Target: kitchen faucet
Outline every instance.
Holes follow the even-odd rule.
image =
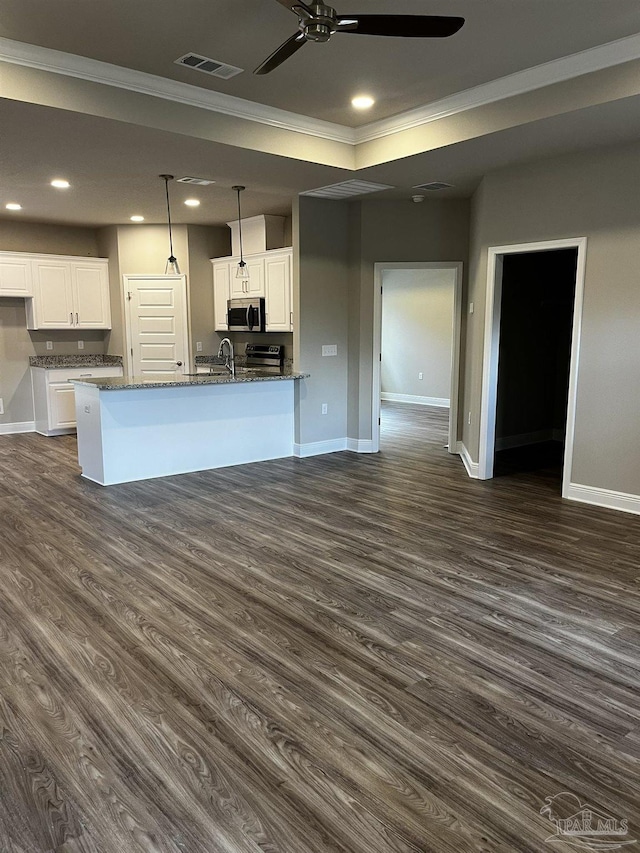
[[[229,371],[232,377],[235,377],[235,361],[233,344],[229,338],[224,338],[220,343],[217,358],[225,357],[225,366]],[[224,353],[225,343],[227,346],[227,354]]]

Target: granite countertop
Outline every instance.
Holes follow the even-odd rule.
[[[98,388],[100,390],[127,390],[170,387],[187,387],[203,385],[213,385],[254,382],[293,380],[308,378],[310,374],[288,371],[281,373],[275,373],[251,369],[244,372],[241,368],[233,378],[230,374],[212,375],[208,374],[173,376],[162,379],[157,377],[151,378],[140,376],[126,377],[111,377],[69,380],[76,384]]]
[[[86,354],[81,355],[56,355],[34,356],[29,356],[29,366],[47,369],[78,367],[101,367],[122,366],[122,356],[98,354]]]

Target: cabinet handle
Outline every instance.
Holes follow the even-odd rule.
[[[70,325],[73,325],[73,312],[70,312]]]
[[[76,312],[76,325],[79,325],[78,312]]]
[[[92,377],[92,373],[87,373],[85,374],[80,374],[80,377],[84,378],[85,377]]]
[[[291,310],[290,315],[290,326],[293,326],[293,313]]]

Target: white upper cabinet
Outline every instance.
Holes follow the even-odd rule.
[[[291,272],[292,248],[285,248],[245,257],[249,275],[248,279],[240,279],[235,276],[239,258],[212,259],[213,269],[214,311],[214,326],[216,331],[227,331],[227,299],[254,297],[264,297],[266,308],[266,331],[292,331],[292,277]]]
[[[31,258],[27,255],[0,253],[0,296],[15,297],[31,297],[33,293],[31,265]]]
[[[91,259],[36,257],[31,261],[33,282],[33,298],[27,305],[27,326],[31,329],[111,329],[108,269],[108,262],[103,259]]]
[[[274,253],[265,259],[266,305],[266,331],[292,331],[292,319],[291,252],[283,253]]]
[[[223,261],[218,261],[213,263],[214,316],[214,327],[216,331],[228,331],[227,316],[227,302],[230,297],[230,264],[228,260]]]

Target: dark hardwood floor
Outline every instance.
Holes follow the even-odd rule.
[[[33,435],[0,436],[0,852],[13,853],[381,853],[574,850],[563,842],[546,843],[556,826],[541,810],[547,798],[567,791],[594,811],[629,821],[626,840],[639,839],[640,517],[560,501],[556,481],[532,471],[483,482],[469,480],[459,459],[446,453],[446,412],[389,404],[384,409],[383,450],[377,457],[343,453],[303,460],[289,459],[104,489],[78,477],[74,437],[49,439]]]

